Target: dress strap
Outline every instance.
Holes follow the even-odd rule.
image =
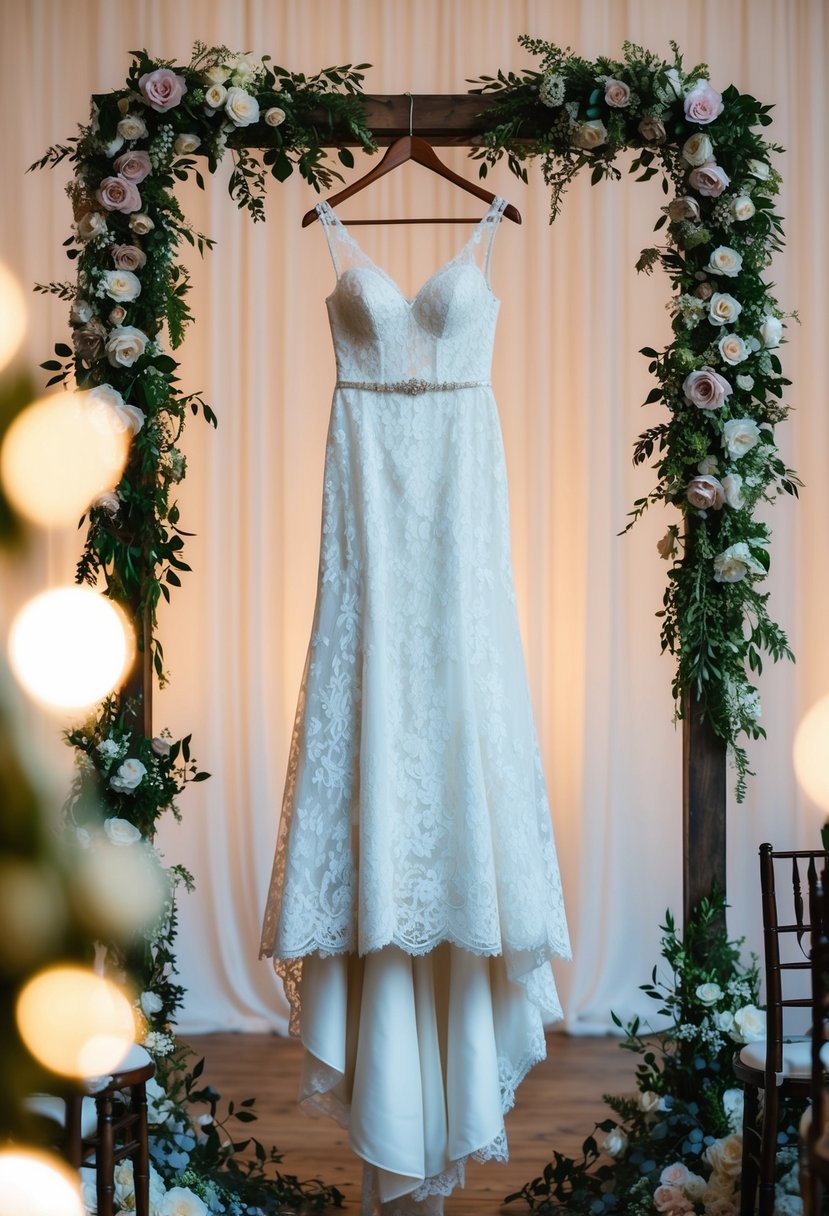
[[[328,202],[322,200],[315,207],[325,234],[338,280],[348,268],[355,266],[372,266],[372,262],[351,235]]]
[[[478,264],[488,285],[490,280],[490,265],[494,240],[502,215],[508,203],[506,199],[496,195],[489,208],[474,230],[466,247],[465,253]]]

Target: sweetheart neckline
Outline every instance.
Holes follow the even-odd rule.
[[[337,294],[340,284],[346,275],[367,271],[377,275],[393,289],[400,299],[410,310],[414,308],[423,294],[433,281],[457,263],[463,251],[435,270],[423,283],[417,292],[411,297],[405,295],[401,287],[389,273],[369,259],[370,265],[348,267],[338,276],[333,290],[326,298],[326,302],[333,299]],[[481,280],[490,298],[497,303],[501,302],[492,290],[483,271],[475,262],[462,263],[468,265]]]

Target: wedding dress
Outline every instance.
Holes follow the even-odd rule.
[[[411,300],[361,249],[326,203],[317,206],[338,276],[327,302],[338,371],[326,451],[318,596],[297,713],[261,947],[281,974],[307,1055],[299,1100],[344,1122],[352,1148],[365,1160],[362,1214],[441,1213],[444,1196],[461,1183],[467,1157],[506,1159],[504,1116],[526,1071],[545,1055],[543,1023],[561,1016],[549,959],[570,956],[562,893],[517,621],[510,553],[505,463],[489,372],[499,303],[488,284],[492,242],[506,202],[496,198],[460,253],[431,276]]]

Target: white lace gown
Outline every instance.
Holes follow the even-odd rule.
[[[338,374],[327,444],[317,605],[297,713],[262,945],[283,978],[307,1056],[300,1101],[340,1118],[366,1167],[362,1213],[435,1213],[462,1176],[466,1158],[506,1158],[504,1116],[524,1075],[545,1053],[543,1022],[562,1016],[548,960],[570,955],[562,892],[517,620],[510,553],[505,465],[497,410],[489,381],[498,302],[489,285],[489,259],[505,201],[496,199],[460,254],[433,274],[411,300],[364,254],[326,203],[318,207],[338,276],[327,302]]]

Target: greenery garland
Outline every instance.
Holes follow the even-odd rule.
[[[670,524],[657,549],[671,565],[662,610],[661,646],[677,657],[673,689],[679,718],[687,695],[699,698],[716,734],[727,743],[736,765],[738,801],[744,798],[749,760],[739,736],[762,737],[760,696],[751,679],[762,671],[763,650],[775,660],[793,657],[783,630],[768,616],[768,595],[758,585],[768,572],[770,531],[755,510],[782,492],[797,495],[800,482],[779,455],[773,429],[789,412],[781,401],[787,385],[776,350],[783,338],[783,315],[764,276],[773,254],[782,247],[782,223],[773,206],[781,182],[770,155],[783,150],[762,137],[772,108],[730,86],[721,94],[711,86],[704,63],[686,72],[676,43],[672,63],[626,41],[621,61],[601,58],[591,63],[549,42],[522,35],[518,42],[540,58],[539,69],[480,77],[474,91],[496,96],[493,124],[474,153],[482,176],[505,155],[512,172],[527,181],[526,162],[537,157],[552,193],[551,220],[558,216],[566,187],[582,169],[589,169],[592,183],[621,177],[616,155],[627,148],[636,151],[629,168],[642,182],[662,173],[662,188],[669,200],[654,225],[666,241],[642,251],[636,269],[649,274],[660,264],[672,283],[673,340],[664,350],[642,349],[658,382],[643,404],[663,403],[671,416],[640,434],[634,448],[634,465],[652,461],[659,478],[654,490],[634,504],[628,528],[655,502],[671,503],[683,513],[684,525]]]

